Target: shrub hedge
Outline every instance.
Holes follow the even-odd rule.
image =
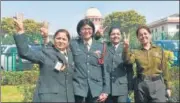
[[[36,85],[32,85],[26,84],[28,85],[18,86],[18,88],[20,92],[24,97],[22,102],[32,102],[33,98],[33,96],[35,89]]]
[[[17,85],[32,84],[36,84],[36,82],[38,78],[39,72],[37,71],[19,71],[15,72],[9,71],[5,71],[4,73],[4,71],[0,74],[2,74],[2,78],[1,85]]]
[[[1,85],[22,85],[20,86],[19,87],[20,92],[24,95],[24,100],[21,102],[31,102],[32,100],[33,95],[36,82],[38,78],[39,72],[38,70],[37,72],[37,67],[35,70],[29,71],[23,71],[13,72],[7,71],[9,72],[4,72],[0,73],[2,74],[2,80]],[[179,87],[179,67],[174,67],[170,69],[169,73],[171,76],[172,84],[173,86],[172,90],[172,94],[171,101],[175,102],[179,102],[180,98],[179,100],[179,90],[180,92]],[[131,100],[131,102],[134,102],[133,95],[134,93],[132,92],[130,96]]]

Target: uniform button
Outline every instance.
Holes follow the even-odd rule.
[[[115,62],[112,63],[115,64]]]
[[[88,55],[87,55],[88,57],[90,56]]]
[[[114,77],[111,78],[114,79]]]
[[[89,63],[86,64],[89,65]]]
[[[89,74],[89,69],[88,72]]]
[[[67,75],[69,74],[68,72]]]

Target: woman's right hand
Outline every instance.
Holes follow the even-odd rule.
[[[96,32],[96,35],[104,36],[104,33],[108,26],[107,26],[103,28],[101,27],[99,27]]]
[[[127,51],[129,47],[129,44],[130,34],[126,35],[124,31],[123,35],[124,41],[124,47],[125,51]]]
[[[24,19],[23,14],[17,13],[15,17],[13,17],[13,19],[15,23],[16,30],[18,34],[23,34],[24,33],[24,29],[23,20]]]

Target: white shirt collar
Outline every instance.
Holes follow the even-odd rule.
[[[92,38],[87,41],[84,41],[84,45],[85,44],[87,43],[89,47],[90,46],[92,45]]]
[[[119,43],[115,45],[113,43],[114,48],[115,46],[115,51],[117,49],[120,43]]]
[[[67,56],[67,50],[66,49],[63,51],[60,50],[60,51],[62,54],[66,54]]]

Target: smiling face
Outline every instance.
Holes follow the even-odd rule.
[[[140,28],[142,29],[139,29],[137,37],[141,44],[144,45],[151,43],[152,35],[151,36],[150,32],[147,32],[149,31],[144,28]]]
[[[92,37],[93,33],[93,28],[87,24],[83,26],[82,26],[80,30],[81,37],[85,40],[88,40]]]
[[[66,32],[58,32],[54,39],[54,43],[55,47],[62,51],[63,51],[69,46],[69,42]]]
[[[118,28],[114,28],[111,32],[110,34],[110,38],[111,42],[115,45],[119,43],[121,38],[121,34],[119,29]]]

